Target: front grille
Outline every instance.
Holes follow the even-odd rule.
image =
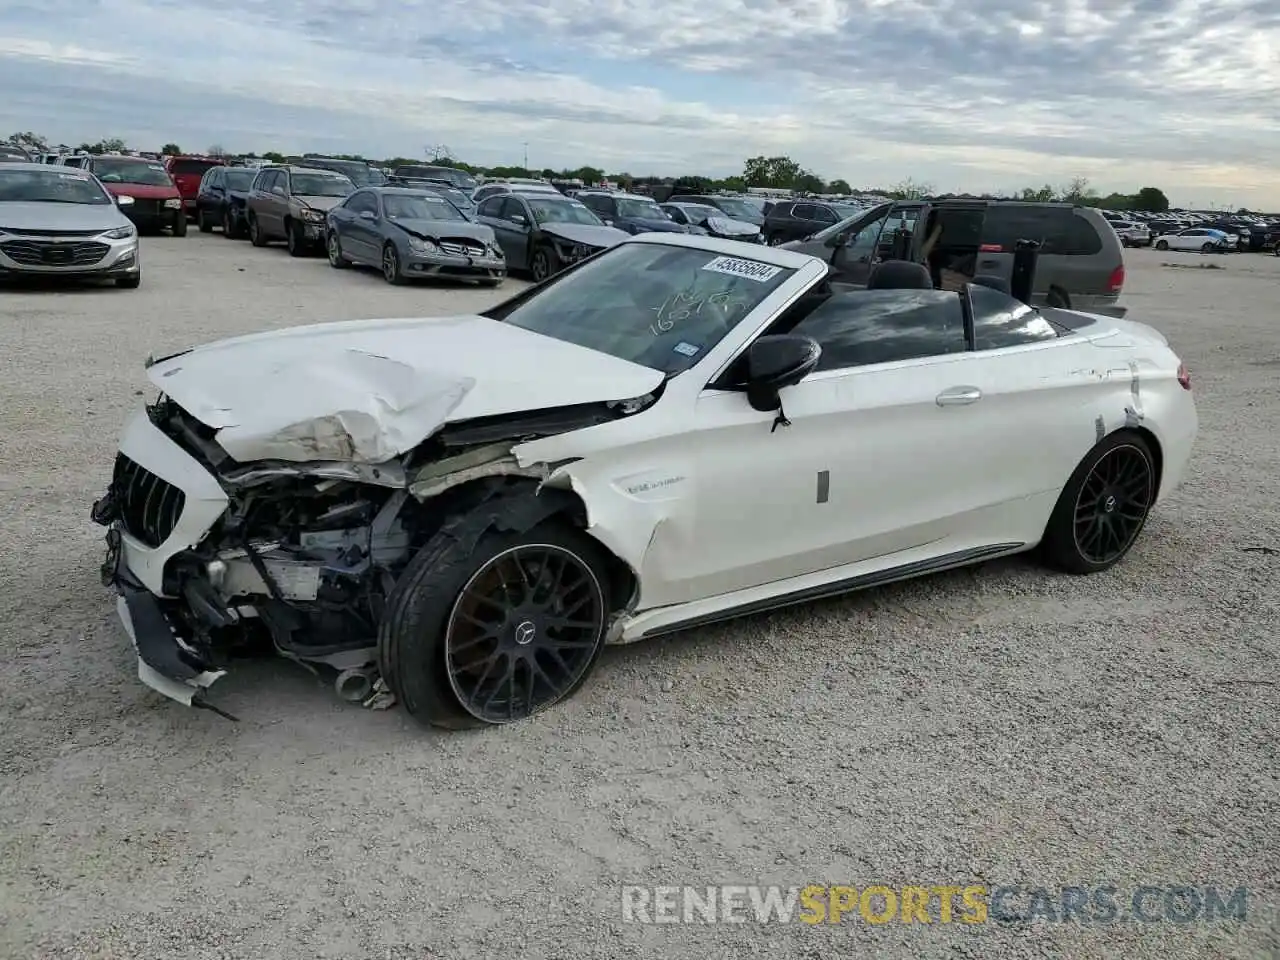
[[[486,255],[484,245],[478,241],[460,238],[448,238],[439,241],[439,246],[443,253],[454,256],[463,256],[478,257]]]
[[[162,200],[150,199],[135,199],[134,203],[122,209],[128,215],[133,215],[141,217],[153,218],[161,216],[165,211]]]
[[[98,263],[108,253],[109,245],[101,242],[59,242],[20,239],[6,242],[0,245],[5,255],[17,263],[29,266],[54,266],[63,267],[88,266]]]
[[[121,524],[125,532],[152,548],[159,547],[172,533],[185,507],[185,495],[183,491],[159,477],[121,453],[117,455],[112,484],[113,495],[117,500]]]

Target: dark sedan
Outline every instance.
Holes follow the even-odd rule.
[[[777,245],[796,240],[801,240],[863,211],[859,206],[809,199],[796,201],[780,201],[773,204],[765,218],[762,232],[770,245]]]
[[[622,242],[629,236],[626,232],[606,225],[583,203],[554,191],[521,193],[516,192],[493,195],[482,201],[477,208],[477,220],[491,227],[504,250],[509,268],[528,270],[535,281],[541,282],[568,266]]]
[[[632,234],[648,232],[671,232],[688,233],[690,227],[676,223],[652,198],[637,195],[594,191],[577,191],[574,196],[600,217],[605,224],[613,226]]]
[[[440,195],[424,190],[390,186],[359,189],[327,212],[326,245],[330,265],[337,269],[356,264],[378,267],[389,284],[399,284],[412,279],[469,279],[487,286],[498,286],[506,275],[506,263],[491,227],[473,222]]]
[[[206,171],[200,184],[196,199],[196,220],[200,232],[211,232],[215,226],[221,227],[227,239],[238,239],[247,237],[246,207],[248,194],[258,172],[256,168],[216,166]]]

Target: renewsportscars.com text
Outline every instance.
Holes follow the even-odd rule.
[[[719,886],[625,886],[622,891],[622,920],[631,923],[802,923],[811,925],[862,922],[870,924],[1009,924],[1037,922],[1091,924],[1132,923],[1196,923],[1246,920],[1248,892],[1244,887],[1161,885],[1122,886],[1104,883],[1090,886],[1043,887],[1024,885],[987,886],[978,884],[882,885],[808,885],[801,887],[725,885]]]

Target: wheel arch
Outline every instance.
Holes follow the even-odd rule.
[[[627,609],[638,596],[639,580],[637,572],[606,542],[593,531],[590,511],[584,497],[571,487],[543,483],[544,474],[533,470],[525,471],[514,465],[497,465],[489,475],[463,479],[437,488],[438,492],[424,497],[415,493],[418,515],[427,521],[429,534],[446,533],[471,548],[490,528],[513,533],[524,533],[553,518],[561,519],[584,531],[599,545],[608,565],[608,590],[611,609],[615,611]]]

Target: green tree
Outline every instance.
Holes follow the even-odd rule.
[[[283,154],[273,151],[266,151],[261,156],[261,158],[269,162],[278,164],[284,162],[285,158]]]
[[[13,133],[9,138],[10,142],[25,149],[29,152],[40,153],[49,152],[49,145],[46,138],[31,131]]]
[[[179,145],[172,143],[166,143],[161,149],[161,154],[165,156],[177,156],[182,154],[183,152]]]
[[[792,180],[791,189],[805,193],[820,194],[826,192],[827,186],[821,178],[809,171],[802,171]]]
[[[847,195],[853,193],[851,186],[843,179],[837,178],[828,184],[829,191],[836,194],[843,194]]]
[[[1049,202],[1057,199],[1057,193],[1051,185],[1046,184],[1039,188],[1026,187],[1018,195],[1018,199],[1028,202]]]
[[[889,195],[897,199],[912,200],[925,198],[932,195],[936,192],[932,184],[925,182],[918,182],[911,178],[907,178],[897,184],[889,191]]]
[[[1082,177],[1076,177],[1071,180],[1069,184],[1061,189],[1060,194],[1062,200],[1071,203],[1081,203],[1096,196],[1096,192],[1090,188],[1089,179]]]
[[[1166,212],[1169,208],[1169,201],[1163,191],[1158,188],[1148,186],[1140,189],[1132,198],[1132,209],[1147,212]]]
[[[803,172],[799,164],[787,156],[778,156],[772,157],[758,156],[745,160],[742,178],[746,186],[792,189],[795,182]]]

